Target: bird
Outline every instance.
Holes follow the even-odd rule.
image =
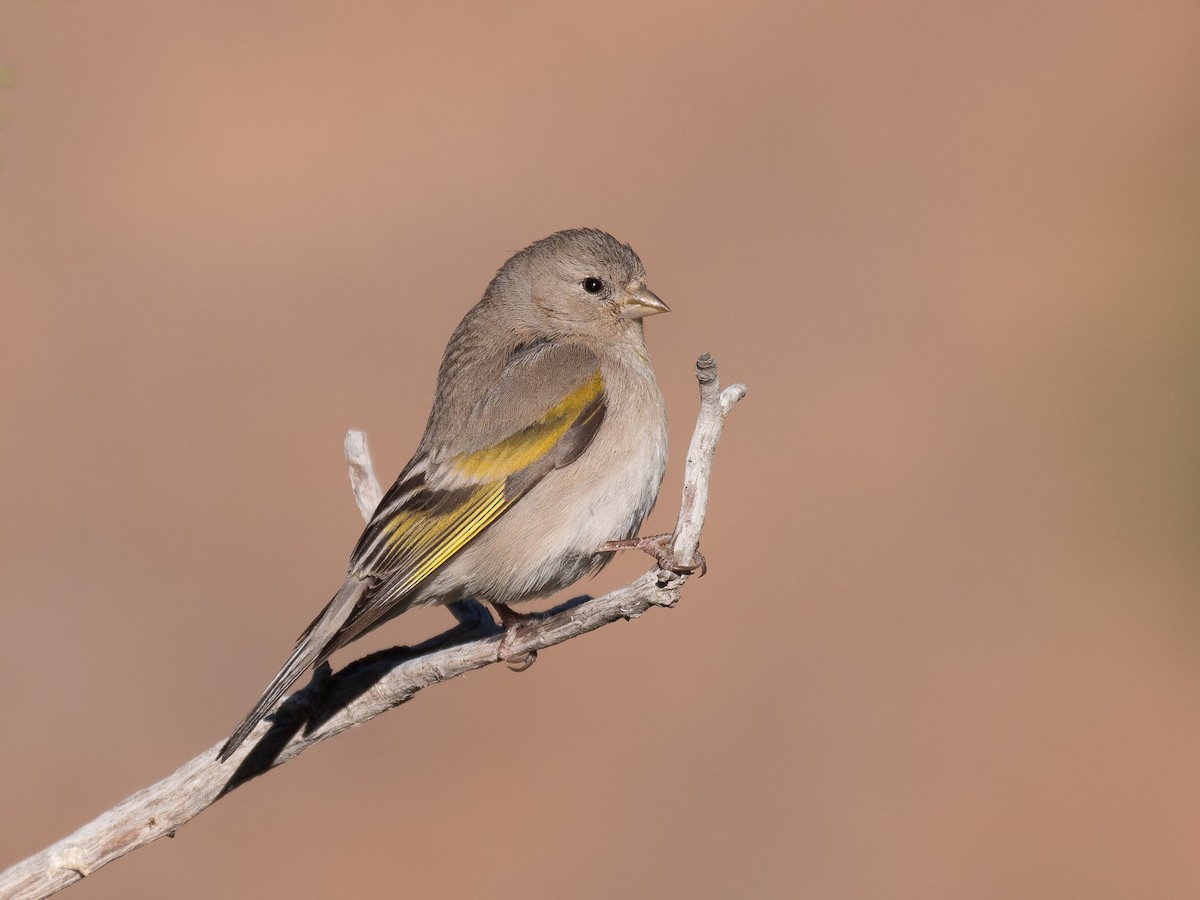
[[[525,247],[506,261],[453,332],[440,364],[432,409],[415,454],[380,501],[353,550],[342,585],[301,636],[275,677],[217,754],[222,763],[232,755],[302,673],[325,662],[331,654],[410,608],[476,598],[490,602],[506,626],[521,618],[509,604],[547,596],[603,568],[616,553],[609,547],[650,546],[634,537],[655,504],[667,463],[668,430],[665,402],[652,369],[644,335],[644,318],[671,310],[647,285],[643,264],[633,249],[600,229],[578,228],[556,232]],[[673,566],[663,542],[649,539],[661,565],[691,572],[696,566]]]

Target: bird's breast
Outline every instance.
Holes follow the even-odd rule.
[[[475,596],[510,603],[548,594],[566,587],[612,557],[597,551],[604,542],[634,536],[656,501],[667,461],[667,420],[664,400],[647,363],[637,360],[602,365],[606,407],[604,420],[589,446],[573,463],[548,474],[430,580],[430,600],[453,599],[444,595]]]

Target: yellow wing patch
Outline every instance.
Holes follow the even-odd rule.
[[[492,446],[453,458],[450,463],[458,472],[475,480],[502,479],[532,464],[545,456],[566,433],[586,407],[602,395],[604,388],[601,372],[598,368],[589,380],[569,393],[562,401],[550,408],[540,420]]]
[[[399,513],[393,520],[386,542],[388,555],[415,557],[411,559],[411,566],[396,587],[404,593],[419,584],[498,517],[512,501],[505,498],[503,481],[479,487],[458,507],[443,514],[416,511]]]
[[[490,447],[451,458],[447,464],[476,484],[424,496],[437,499],[427,505],[416,500],[411,507],[398,509],[383,526],[382,533],[374,543],[375,550],[364,555],[371,558],[370,569],[394,571],[397,580],[387,587],[390,595],[402,594],[414,589],[501,515],[524,491],[511,491],[508,478],[548,456],[588,407],[604,395],[604,382],[598,368],[589,380],[567,394],[538,421]]]

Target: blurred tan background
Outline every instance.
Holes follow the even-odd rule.
[[[0,14],[0,680],[0,868],[41,849],[228,734],[337,583],[361,526],[340,456],[345,428],[368,430],[381,477],[390,481],[417,443],[445,339],[508,254],[557,228],[593,224],[634,244],[672,314],[648,322],[649,342],[672,415],[672,465],[652,527],[671,527],[696,406],[692,360],[712,350],[725,380],[750,384],[719,449],[704,547],[712,568],[678,606],[549,651],[523,676],[495,667],[446,685],[235,792],[180,831],[73,886],[71,897],[1107,897],[1200,895],[1200,11],[1196,4],[603,3],[150,3],[1,0]],[[440,609],[403,617],[354,651],[419,639],[451,622]],[[646,570],[646,558],[629,556],[580,589],[601,593]]]

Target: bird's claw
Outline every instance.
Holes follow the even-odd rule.
[[[679,563],[673,552],[674,534],[660,534],[624,540],[608,541],[598,549],[605,551],[614,551],[626,549],[639,549],[654,557],[660,569],[679,575],[689,575],[699,571],[699,577],[703,577],[707,571],[706,559],[698,549],[694,552],[694,562],[687,564]]]
[[[536,662],[537,658],[537,651],[530,651],[519,657],[512,657],[500,656],[504,661],[510,670],[514,672],[524,672]]]
[[[505,604],[491,602],[499,616],[504,633],[497,651],[498,659],[504,661],[513,672],[524,672],[533,665],[537,658],[537,650],[531,650],[517,656],[511,655],[511,646],[514,641],[518,629],[523,621],[529,617],[525,614],[517,613]]]

